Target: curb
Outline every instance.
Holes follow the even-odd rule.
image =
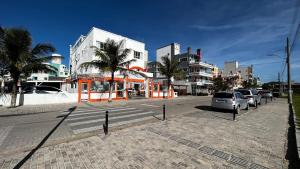
[[[296,116],[295,109],[293,105],[291,105],[291,110],[293,114],[294,121],[295,133],[297,147],[298,155],[299,160],[300,158],[300,146],[299,148],[300,142],[300,130],[298,130],[300,127],[297,123],[298,121],[297,117]]]

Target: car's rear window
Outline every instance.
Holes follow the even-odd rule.
[[[215,93],[214,97],[217,98],[232,98],[233,96],[233,94],[231,93]]]
[[[251,91],[245,90],[238,90],[238,92],[242,93],[244,95],[251,95],[250,92]]]

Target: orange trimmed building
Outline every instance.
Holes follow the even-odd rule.
[[[161,84],[153,82],[153,74],[145,71],[148,61],[148,52],[145,48],[145,44],[141,42],[109,32],[93,27],[88,33],[87,35],[81,35],[74,45],[70,45],[70,70],[71,78],[65,89],[73,93],[78,93],[78,102],[84,101],[95,102],[108,100],[109,92],[109,80],[112,78],[108,72],[103,72],[94,68],[84,69],[80,69],[80,64],[86,62],[99,59],[95,55],[91,46],[96,46],[101,49],[104,45],[107,39],[111,39],[117,42],[124,41],[123,47],[131,50],[126,60],[136,59],[137,60],[129,65],[129,69],[138,71],[145,75],[134,74],[119,71],[115,73],[115,81],[112,96],[113,100],[124,100],[142,98],[154,98],[175,97],[174,93],[171,89],[169,92],[160,89],[164,88]]]

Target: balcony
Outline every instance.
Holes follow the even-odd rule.
[[[190,66],[198,66],[207,68],[211,69],[214,67],[210,64],[202,62],[198,62],[190,61]]]
[[[197,75],[195,76],[200,76],[212,78],[213,77],[213,73],[212,72],[200,71],[198,72],[190,72],[190,75],[194,76]]]

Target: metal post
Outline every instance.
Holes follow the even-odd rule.
[[[236,111],[235,104],[233,107],[233,121],[235,121]]]
[[[291,104],[292,104],[292,94],[291,79],[290,60],[290,51],[289,40],[287,37],[287,49],[286,47],[287,55],[287,61],[286,59],[287,65],[287,70],[288,86],[288,103]]]
[[[163,106],[163,121],[165,121],[165,103]]]
[[[106,111],[105,118],[105,124],[103,124],[103,127],[105,135],[109,134],[108,133],[108,111]]]

